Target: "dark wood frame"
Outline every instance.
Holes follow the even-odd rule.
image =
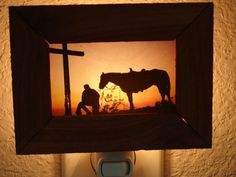
[[[104,151],[121,151],[145,149],[172,149],[195,148],[210,148],[212,136],[212,76],[213,54],[213,3],[172,3],[170,4],[128,4],[106,5],[49,6],[9,7],[10,20],[11,55],[12,67],[13,89],[16,144],[16,154],[24,154],[81,152]],[[70,119],[66,118],[56,119],[51,116],[50,80],[49,73],[49,49],[47,41],[51,43],[93,42],[100,41],[125,41],[170,40],[176,39],[176,111],[164,113],[158,116],[150,115],[131,116],[127,119],[121,116],[115,116],[111,120],[101,116],[94,119]]]

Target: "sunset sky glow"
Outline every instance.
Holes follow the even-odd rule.
[[[122,73],[129,72],[129,68],[131,68],[135,71],[140,71],[143,69],[149,70],[154,69],[161,69],[166,71],[169,75],[171,83],[171,97],[173,97],[173,101],[175,101],[175,75],[176,45],[175,40],[171,41],[155,41],[133,42],[102,42],[90,43],[68,44],[68,50],[84,51],[85,55],[83,56],[69,56],[70,83],[71,91],[71,98],[72,114],[75,114],[76,107],[81,100],[81,96],[83,91],[83,84],[89,84],[91,88],[96,90],[101,94],[106,92],[98,89],[101,73],[115,72]],[[53,115],[64,115],[64,88],[63,65],[63,59],[61,54],[50,54],[50,71],[51,87],[52,109]],[[143,91],[133,94],[134,106],[137,108],[149,106],[154,106],[156,102],[161,100],[160,93],[156,87],[153,86]],[[124,101],[123,107],[120,109],[128,109],[129,107],[128,98],[124,92],[118,91],[116,97],[121,97]],[[50,48],[62,48],[62,44],[51,44]],[[107,87],[112,87],[111,82]]]

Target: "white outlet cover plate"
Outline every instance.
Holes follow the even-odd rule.
[[[139,150],[141,151],[136,151],[136,163],[134,166],[133,173],[132,177],[163,177],[164,175],[164,152],[159,150],[153,150],[149,151]],[[90,153],[74,153],[72,154],[63,154],[62,157],[62,177],[96,177],[96,176],[91,166],[90,161]]]

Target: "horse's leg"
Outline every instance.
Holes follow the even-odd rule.
[[[170,95],[170,91],[168,89],[167,95],[169,104],[172,104]]]
[[[169,105],[170,104],[172,104],[170,94],[170,86],[169,85],[165,87],[165,93],[167,96]]]
[[[161,102],[164,103],[165,101],[165,94],[162,90],[161,95],[162,99]]]
[[[131,93],[127,93],[128,98],[129,100],[130,106],[130,110],[133,110],[134,108],[132,95],[132,91]]]
[[[168,103],[171,104],[172,104],[170,96],[170,92],[169,88],[162,88],[164,89],[160,90],[161,98],[162,96],[162,101],[160,102],[164,103],[165,101],[165,95],[166,95],[168,99]]]
[[[161,103],[164,103],[165,99],[165,93],[164,88],[163,88],[160,86],[156,85],[158,89],[162,99],[161,98]]]

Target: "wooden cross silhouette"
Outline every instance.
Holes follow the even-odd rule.
[[[67,44],[65,43],[62,44],[63,48],[61,49],[48,48],[50,53],[63,54],[63,59],[64,77],[64,86],[65,92],[64,90],[65,96],[65,105],[64,103],[65,109],[65,116],[70,116],[72,115],[71,110],[71,102],[70,85],[69,67],[68,60],[68,55],[83,56],[84,56],[84,52],[80,51],[77,51],[67,50]]]

